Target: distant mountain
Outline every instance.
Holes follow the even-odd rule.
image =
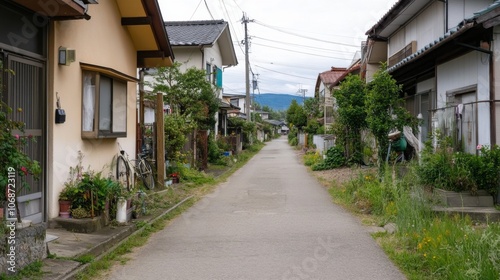
[[[254,98],[255,102],[256,102],[262,106],[268,106],[276,111],[286,111],[289,107],[292,101],[292,100],[296,100],[298,104],[303,105],[303,100],[304,100],[302,96],[286,94],[264,93],[259,94],[255,94]],[[310,98],[309,96],[305,98]]]

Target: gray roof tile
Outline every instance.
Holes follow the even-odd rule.
[[[165,26],[172,46],[186,46],[209,45],[213,44],[219,37],[223,31],[227,27],[227,23],[223,20],[206,20],[202,21],[166,21]]]

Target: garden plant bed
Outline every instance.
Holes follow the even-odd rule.
[[[52,220],[57,223],[58,226],[72,232],[85,233],[90,233],[95,232],[105,227],[105,222],[101,215],[93,218],[84,218],[80,219],[70,218],[65,218],[57,217]]]

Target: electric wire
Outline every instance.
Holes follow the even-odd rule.
[[[272,46],[257,43],[253,43],[253,44],[270,48],[273,48],[287,51],[292,52],[298,53],[315,56],[328,58],[346,60],[352,60],[352,58],[345,58],[335,57],[323,55],[316,54],[304,52],[293,50],[283,48]]]
[[[291,32],[279,29],[263,23],[259,21],[255,20],[254,21],[255,23],[268,28],[278,31],[288,34],[292,35],[306,39],[323,42],[326,43],[340,45],[344,46],[351,47],[359,48],[359,45],[348,44],[344,43],[334,42],[317,38],[307,36]]]
[[[267,68],[257,65],[255,65],[256,67],[267,70],[268,71],[269,71],[285,75],[294,77],[306,79],[311,80],[317,80],[315,79],[314,79],[306,77],[295,75],[291,74],[278,71]]]
[[[281,41],[270,39],[264,38],[257,36],[252,36],[252,38],[256,38],[262,40],[273,42],[281,44],[290,45],[295,46],[308,48],[318,50],[330,52],[348,53],[353,54],[356,52],[354,51],[340,51],[326,48],[322,48],[311,46],[293,43],[292,43]]]
[[[241,42],[238,37],[238,35],[232,23],[233,22],[231,18],[230,13],[229,13],[226,5],[224,0],[219,0],[221,1],[226,14],[227,15],[229,20],[228,21],[229,26],[232,31],[233,32],[235,37],[237,41],[237,45],[243,54],[244,54],[244,51],[240,43]],[[224,10],[223,13],[224,15]]]
[[[200,0],[200,1],[196,7],[194,11],[190,17],[189,20],[191,20],[194,16],[197,11],[203,0]]]
[[[214,18],[210,10],[206,1],[207,0],[203,0],[205,4],[207,10],[210,15],[212,20],[214,20]]]

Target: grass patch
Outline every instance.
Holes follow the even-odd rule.
[[[431,207],[422,187],[418,185],[414,167],[409,166],[406,170],[406,176],[393,180],[395,172],[388,168],[384,178],[380,179],[372,174],[364,174],[342,185],[333,184],[328,190],[335,202],[340,204],[352,212],[369,216],[380,225],[384,225],[389,222],[395,223],[398,229],[395,234],[378,233],[373,236],[392,260],[396,263],[409,279],[500,279],[500,223],[477,224],[466,216],[455,216],[436,214],[431,211]]]
[[[0,276],[0,280],[12,280],[33,279],[42,279],[44,274],[42,270],[43,265],[42,261],[37,261],[28,265],[22,269],[18,271],[19,272],[15,275],[11,275],[1,274]]]

